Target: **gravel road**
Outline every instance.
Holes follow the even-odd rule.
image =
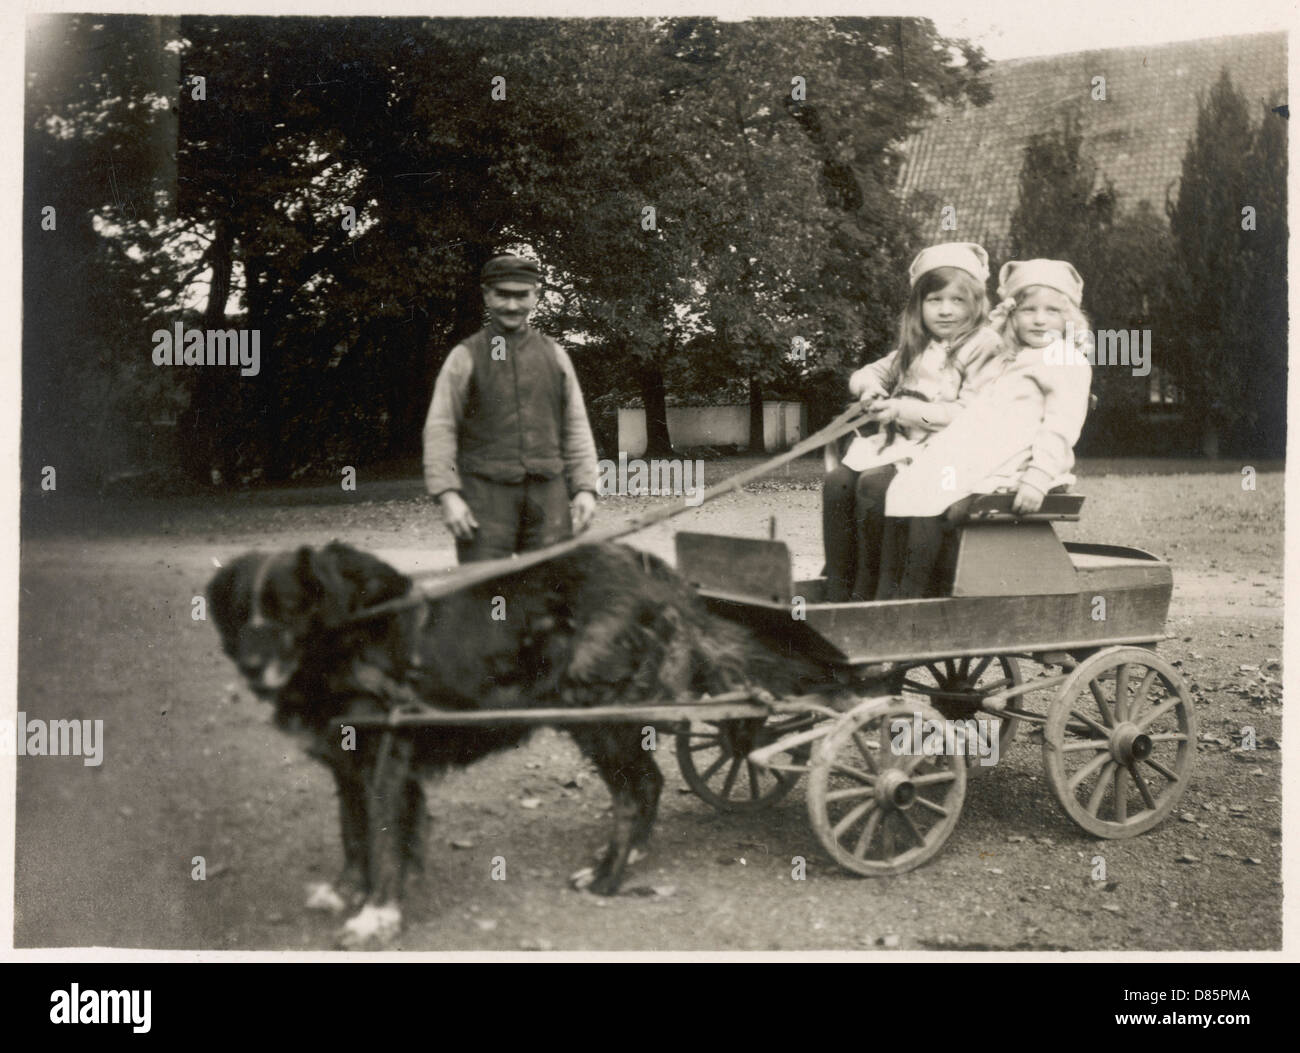
[[[1164,656],[1182,667],[1196,703],[1201,733],[1194,779],[1176,814],[1144,837],[1102,841],[1078,829],[1060,810],[1042,773],[1040,741],[1023,733],[994,769],[971,781],[959,826],[940,855],[913,873],[881,881],[851,877],[824,856],[808,823],[801,787],[766,813],[717,815],[687,791],[671,756],[660,756],[667,783],[652,853],[634,868],[621,896],[606,900],[569,891],[564,880],[606,838],[608,799],[604,787],[563,734],[541,730],[526,746],[451,775],[431,789],[433,829],[426,873],[411,891],[401,948],[419,950],[1186,950],[1278,948],[1281,940],[1281,473],[1261,474],[1258,492],[1243,496],[1232,476],[1098,478],[1088,489],[1091,506],[1069,535],[1148,548],[1172,560],[1177,583]],[[278,548],[341,537],[409,570],[452,563],[450,539],[413,481],[378,485],[353,501],[319,491],[201,501],[146,502],[116,512],[47,503],[29,521],[21,558],[19,707],[31,717],[104,719],[105,762],[90,768],[78,758],[25,758],[18,763],[16,945],[310,950],[330,948],[335,923],[302,911],[303,885],[333,875],[339,856],[333,787],[328,775],[269,725],[269,708],[244,697],[209,625],[190,619],[191,604],[220,560],[249,547]],[[778,483],[720,499],[687,516],[688,529],[766,537],[771,515],[791,548],[797,577],[815,574],[821,563],[818,493]],[[677,520],[637,536],[632,542],[670,559]],[[1172,520],[1160,505],[1190,485],[1200,498],[1184,518]],[[602,500],[603,523],[643,510],[632,498]],[[1236,747],[1245,725],[1256,728],[1257,750]],[[491,880],[491,860],[506,857],[507,880]],[[791,877],[795,857],[807,859],[806,880]],[[206,881],[191,878],[198,855],[204,858]],[[1106,881],[1093,880],[1098,855],[1105,859]]]

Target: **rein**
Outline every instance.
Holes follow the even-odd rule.
[[[352,624],[397,613],[456,592],[560,557],[581,547],[606,542],[635,533],[738,489],[812,450],[821,447],[867,423],[867,413],[861,404],[854,404],[821,429],[783,452],[754,467],[728,477],[722,483],[706,492],[697,504],[664,505],[628,522],[581,535],[544,548],[519,555],[466,565],[448,570],[422,571],[409,576],[413,579],[412,589],[405,595],[354,612],[343,624]],[[417,579],[435,577],[440,580],[422,584]]]

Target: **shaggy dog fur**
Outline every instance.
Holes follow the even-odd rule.
[[[276,724],[308,733],[310,752],[330,768],[337,783],[345,866],[334,886],[316,886],[308,904],[338,910],[361,907],[340,935],[344,946],[383,943],[397,935],[403,879],[422,865],[425,811],[420,778],[518,744],[531,730],[521,726],[404,728],[389,736],[382,729],[357,727],[351,749],[340,726],[351,715],[383,713],[415,697],[444,710],[479,710],[663,703],[746,687],[787,695],[818,675],[814,667],[765,645],[739,626],[710,615],[690,587],[660,560],[617,544],[587,546],[555,560],[381,617],[356,622],[355,612],[408,594],[410,580],[376,558],[336,542],[322,549],[240,557],[213,577],[207,593],[223,646],[255,693],[274,702]],[[617,892],[631,853],[644,846],[652,829],[663,779],[651,752],[643,749],[640,721],[568,727],[568,731],[599,770],[613,798],[614,830],[599,864],[574,876],[575,884],[605,896]]]

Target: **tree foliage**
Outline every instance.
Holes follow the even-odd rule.
[[[171,268],[157,258],[150,235],[176,187],[169,155],[175,131],[167,101],[175,79],[162,19],[74,16],[34,18],[28,26],[23,165],[23,478],[29,484],[44,465],[54,466],[61,487],[97,488],[115,470],[150,453],[165,437],[150,431],[150,421],[167,415],[184,403],[184,391],[150,365],[147,319],[171,278]],[[144,252],[128,254],[132,244],[144,245]]]
[[[1103,179],[1085,149],[1078,124],[1068,120],[1062,127],[1032,136],[1025,149],[1019,179],[1020,197],[1010,225],[1013,258],[1053,258],[1071,261],[1084,279],[1083,307],[1095,330],[1152,331],[1152,366],[1162,368],[1179,353],[1178,345],[1158,321],[1170,258],[1169,228],[1146,200],[1131,206],[1121,200],[1109,180]],[[1146,377],[1134,374],[1133,358],[1126,362],[1099,365],[1093,372],[1092,391],[1099,399],[1081,438],[1082,447],[1094,452],[1131,453],[1146,448],[1151,440],[1143,411],[1148,395]]]
[[[1224,71],[1198,107],[1197,127],[1185,154],[1177,199],[1167,204],[1174,259],[1168,286],[1165,327],[1178,333],[1180,352],[1170,363],[1183,393],[1190,416],[1200,424],[1206,452],[1216,453],[1222,437],[1229,448],[1277,453],[1284,451],[1286,351],[1286,120],[1268,109],[1259,121],[1253,121],[1249,105]],[[1248,208],[1254,211],[1253,222],[1243,212]]]
[[[1083,137],[1076,120],[1067,120],[1061,128],[1033,134],[1025,147],[1019,179],[1019,197],[1010,225],[1013,259],[1049,258],[1076,261],[1093,253],[1102,233],[1114,219],[1115,195],[1109,184],[1097,188],[1097,167],[1083,151]]]
[[[91,276],[83,293],[115,303],[119,335],[82,321],[109,360],[102,400],[131,411],[152,384],[166,405],[183,407],[176,440],[194,477],[281,478],[415,453],[435,373],[452,344],[482,323],[477,273],[485,258],[510,246],[531,247],[547,266],[551,293],[538,322],[569,339],[590,399],[640,397],[648,407],[656,448],[669,447],[663,406],[672,392],[735,388],[840,397],[845,372],[887,347],[914,238],[894,194],[898,145],[944,101],[981,98],[979,49],[940,37],[927,20],[833,18],[720,23],[711,19],[337,19],[66,17],[57,21],[69,39],[103,46],[94,69],[71,72],[55,61],[38,68],[28,105],[28,194],[46,193],[64,170],[102,172],[104,152],[116,159],[117,182],[72,179],[78,197],[78,248],[57,249],[35,269],[26,304],[54,314],[67,295],[64,251]],[[157,370],[149,362],[149,333],[181,320],[194,327],[258,329],[262,366],[256,378],[206,368]],[[148,101],[159,83],[160,55],[173,56],[174,159],[156,148],[165,122]],[[54,328],[33,333],[24,359],[46,364]],[[77,383],[34,368],[38,393]],[[52,114],[76,115],[65,136]],[[795,336],[807,341],[803,358],[790,355]]]

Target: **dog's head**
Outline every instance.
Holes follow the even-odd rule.
[[[319,644],[321,636],[347,626],[355,612],[403,595],[410,589],[411,580],[376,558],[336,541],[321,549],[302,547],[293,552],[244,554],[218,572],[207,587],[209,605],[226,654],[235,662],[251,689],[261,697],[273,696],[295,676],[314,644]]]

